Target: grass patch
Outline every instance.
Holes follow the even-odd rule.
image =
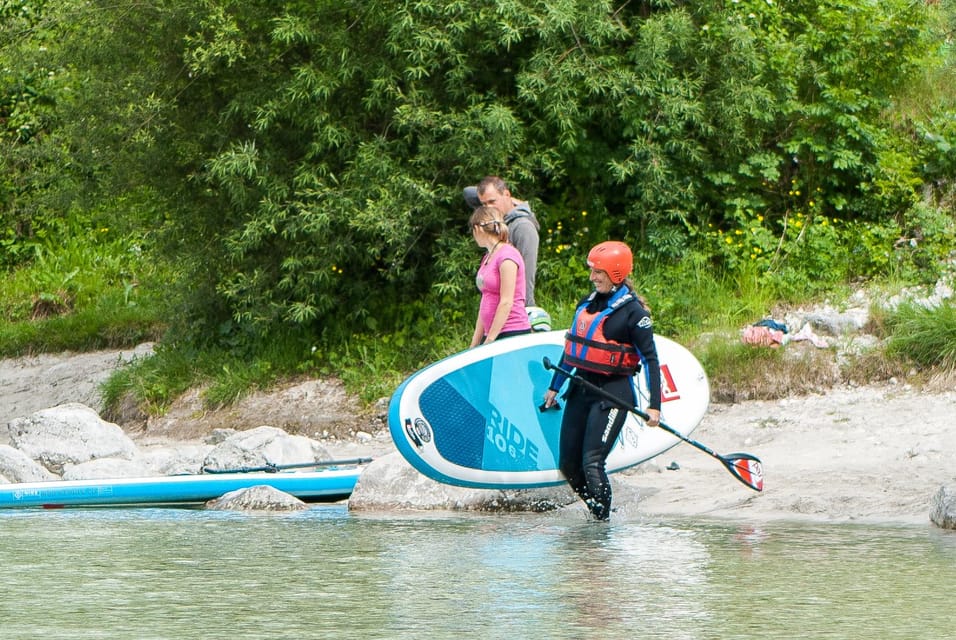
[[[936,306],[926,306],[910,303],[902,304],[894,311],[888,313],[882,321],[888,336],[886,353],[889,358],[906,360],[921,368],[929,368],[952,371],[956,368],[956,306],[951,299]]]
[[[889,358],[886,353],[884,344],[855,354],[848,355],[841,367],[842,376],[845,383],[856,386],[864,386],[878,381],[901,380],[905,379],[918,384],[920,383],[912,366],[903,361]]]
[[[738,334],[710,334],[700,346],[690,346],[708,374],[712,400],[719,402],[735,402],[757,399],[773,400],[793,395],[813,393],[823,393],[841,382],[841,375],[833,349],[818,349],[805,344],[792,343],[780,348],[759,347],[741,343]]]
[[[174,275],[162,262],[146,256],[139,244],[129,240],[107,240],[78,236],[65,239],[61,245],[37,249],[36,258],[29,264],[5,275],[0,281],[0,357],[14,357],[30,353],[68,351],[84,351],[132,346],[141,342],[159,340],[165,330],[166,303],[164,295]]]
[[[148,415],[161,415],[173,400],[192,386],[196,381],[198,371],[211,365],[196,351],[175,346],[159,345],[153,355],[134,359],[124,367],[113,372],[109,378],[102,384],[101,391],[108,414],[128,398]]]
[[[160,340],[166,325],[155,309],[143,306],[129,307],[119,307],[103,304],[43,320],[12,323],[0,323],[0,357],[16,357],[28,354],[73,351],[79,352],[127,347],[146,342]]]
[[[363,403],[370,404],[384,397],[389,397],[409,374],[433,362],[466,348],[471,334],[455,331],[455,326],[449,325],[441,332],[430,338],[414,338],[404,333],[356,336],[348,341],[343,341],[326,350],[320,357],[324,362],[317,370],[325,374],[331,374],[341,378],[348,391],[357,395]],[[462,322],[461,331],[465,331],[466,327]]]
[[[264,341],[261,349],[238,353],[219,347],[200,347],[184,343],[160,344],[150,356],[134,360],[123,368],[113,373],[102,386],[104,402],[109,411],[130,399],[149,415],[161,415],[178,396],[194,387],[203,386],[202,400],[205,408],[214,409],[229,405],[256,389],[268,387],[277,381],[295,376],[301,365],[298,343],[277,339]]]
[[[271,336],[253,344],[229,348],[181,344],[160,344],[152,356],[136,360],[112,375],[103,386],[103,397],[109,412],[131,400],[149,415],[161,415],[179,395],[192,388],[202,387],[203,408],[213,410],[232,404],[251,392],[303,377],[334,377],[342,380],[348,392],[357,396],[366,406],[390,395],[409,373],[466,346],[453,334],[428,340],[412,340],[407,334],[357,335],[347,340],[330,340],[326,345],[304,332],[291,332]]]

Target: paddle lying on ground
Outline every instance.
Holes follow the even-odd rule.
[[[708,447],[686,436],[661,421],[658,426],[672,435],[719,460],[735,478],[750,488],[761,492],[763,488],[763,473],[760,459],[750,454],[744,453],[736,453],[725,455],[720,455]],[[546,369],[557,371],[622,408],[637,415],[646,422],[650,418],[647,414],[636,407],[629,405],[603,389],[580,376],[552,363],[548,357],[543,357],[543,364]]]
[[[363,464],[371,462],[373,458],[351,458],[353,459],[319,461],[278,465],[274,464],[267,464],[262,466],[252,467],[243,467],[231,469],[216,469],[208,467],[203,467],[201,472],[209,474],[244,473],[261,472],[265,472],[274,473],[283,470],[302,468],[309,468],[331,466],[343,466]]]

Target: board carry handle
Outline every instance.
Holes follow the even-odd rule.
[[[730,473],[742,483],[752,489],[759,492],[763,490],[763,475],[762,464],[759,458],[747,453],[735,453],[724,456],[717,453],[705,445],[684,435],[663,422],[659,422],[658,427],[720,461]],[[556,371],[620,407],[636,415],[646,422],[650,418],[647,414],[635,406],[631,406],[586,379],[551,362],[550,358],[544,356],[543,361],[544,369]]]
[[[362,457],[348,459],[285,464],[279,465],[269,463],[265,465],[253,467],[242,467],[231,469],[217,469],[206,466],[202,467],[202,473],[209,474],[246,473],[260,472],[275,473],[284,470],[302,468],[333,467],[334,466],[351,466],[370,463],[373,458]]]
[[[554,402],[550,407],[542,403],[538,408],[541,413],[543,413],[549,410],[560,410],[561,406],[558,402]]]

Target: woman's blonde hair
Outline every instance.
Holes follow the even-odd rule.
[[[645,297],[637,292],[635,287],[630,277],[626,277],[622,284],[623,286],[627,286],[635,296],[643,308],[648,312],[648,316],[652,314],[652,309]]]
[[[494,236],[501,242],[507,242],[509,239],[509,231],[507,225],[500,217],[499,211],[495,208],[487,205],[483,205],[475,209],[471,215],[469,221],[469,228],[473,228],[478,225],[484,232]]]

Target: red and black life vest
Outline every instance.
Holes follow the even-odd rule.
[[[607,308],[599,312],[588,312],[587,307],[593,295],[576,310],[573,323],[566,335],[564,357],[564,363],[577,368],[607,375],[633,375],[640,367],[640,355],[633,345],[610,340],[604,335],[604,325],[607,317],[636,297],[626,288],[620,288],[609,301]]]

